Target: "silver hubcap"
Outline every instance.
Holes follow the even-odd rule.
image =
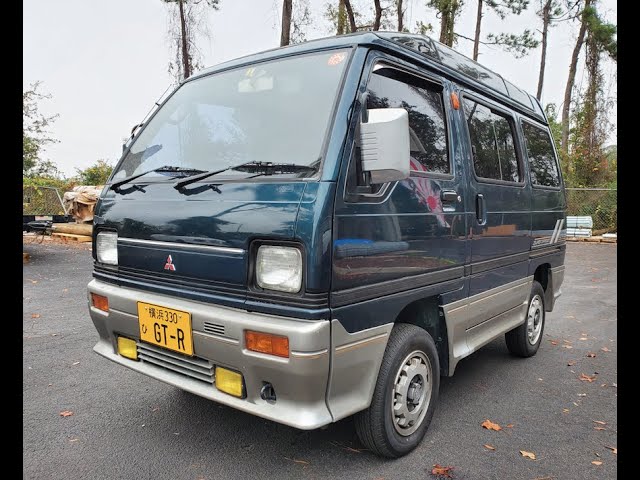
[[[544,317],[544,314],[542,301],[539,295],[535,295],[531,301],[528,311],[527,322],[527,337],[530,344],[534,345],[538,342],[542,329]]]
[[[411,434],[420,426],[429,406],[432,388],[432,368],[428,358],[422,351],[414,351],[407,356],[401,364],[395,378],[394,387],[392,394],[391,405],[394,427],[400,435],[407,436]]]

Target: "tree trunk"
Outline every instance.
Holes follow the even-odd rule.
[[[570,107],[572,95],[572,90],[575,82],[575,78],[579,56],[584,41],[586,29],[586,19],[583,13],[580,28],[571,59],[568,78],[565,90],[562,112],[561,122],[562,128],[561,149],[564,154],[568,153],[569,122]],[[591,0],[585,0],[585,9],[591,5]]]
[[[350,30],[352,33],[357,31],[357,26],[356,26],[354,13],[351,5],[350,0],[343,0],[345,8],[346,9],[350,27]]]
[[[543,8],[542,16],[543,18],[542,45],[542,49],[540,67],[538,85],[536,98],[540,101],[542,92],[544,80],[546,58],[547,44],[548,29],[550,21],[551,0],[547,0]]]
[[[480,40],[480,36],[482,17],[483,4],[483,0],[478,0],[478,5],[476,21],[475,35],[474,39],[473,60],[477,62],[478,56],[479,44]]]
[[[448,25],[448,7],[445,7],[441,12],[441,19],[440,34],[439,41],[444,44],[446,44]]]
[[[191,74],[190,61],[187,40],[186,22],[184,13],[183,0],[178,1],[179,8],[181,28],[181,45],[182,51],[183,73],[183,79],[185,80],[190,77]]]
[[[374,0],[375,14],[375,16],[373,26],[373,31],[378,31],[380,28],[382,14],[382,10],[380,2],[380,0]]]
[[[397,30],[401,32],[401,30],[402,32],[404,27],[403,22],[404,13],[402,9],[403,4],[403,0],[397,0],[397,16],[398,20],[397,25]]]
[[[285,46],[290,44],[290,33],[292,14],[292,0],[283,0],[282,21],[280,46]]]
[[[343,35],[346,30],[346,11],[345,7],[344,0],[339,0],[338,9],[337,26],[337,30],[336,35]]]

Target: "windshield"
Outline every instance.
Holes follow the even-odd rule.
[[[287,175],[302,177],[313,176],[319,167],[322,145],[347,59],[347,51],[334,51],[303,55],[261,63],[220,73],[189,81],[179,88],[159,110],[135,141],[126,156],[118,166],[112,181],[167,165],[208,171],[250,162],[269,162],[311,166],[315,169]],[[246,177],[251,175],[244,172],[230,170],[219,177]],[[164,176],[161,171],[148,176]]]

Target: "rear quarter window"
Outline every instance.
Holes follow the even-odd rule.
[[[523,132],[529,164],[532,185],[555,187],[560,187],[560,180],[558,166],[551,139],[548,130],[536,126],[527,122],[522,122],[522,126]]]

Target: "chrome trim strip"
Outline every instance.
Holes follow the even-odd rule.
[[[382,339],[389,335],[386,333],[382,333],[372,337],[360,340],[345,344],[335,348],[336,355],[355,348],[359,348],[368,344]]]
[[[236,248],[205,245],[187,243],[167,242],[121,237],[118,239],[118,243],[122,243],[126,245],[136,245],[147,246],[170,249],[181,249],[193,251],[215,252],[239,255],[244,254],[245,250]]]
[[[302,352],[292,351],[290,352],[290,356],[291,356],[304,359],[313,359],[318,358],[328,353],[328,349],[324,349],[314,352]]]

